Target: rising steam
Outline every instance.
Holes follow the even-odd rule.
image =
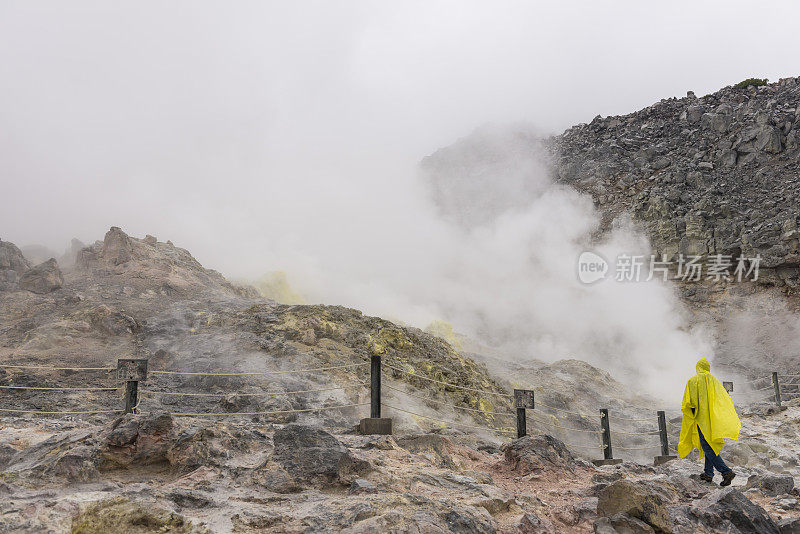
[[[425,161],[416,203],[410,206],[384,205],[384,216],[375,222],[373,238],[352,243],[363,236],[344,237],[348,254],[334,254],[287,266],[310,301],[344,303],[369,313],[398,318],[420,328],[439,318],[452,323],[456,330],[517,360],[578,358],[609,370],[621,381],[637,386],[643,392],[673,399],[680,395],[686,375],[691,374],[698,355],[711,356],[710,345],[698,328],[692,328],[671,286],[658,282],[621,283],[609,279],[587,287],[576,276],[576,261],[582,250],[594,250],[612,261],[619,254],[650,254],[647,240],[627,218],[617,221],[611,232],[599,241],[592,240],[600,219],[589,197],[550,181],[535,136],[511,130],[488,127]],[[406,213],[393,212],[402,206]]]

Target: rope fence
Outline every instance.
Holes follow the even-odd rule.
[[[85,371],[104,371],[111,372],[116,370],[116,368],[106,367],[56,367],[32,365],[22,365],[0,364],[0,368],[13,369],[24,369],[47,370]]]
[[[384,403],[382,403],[382,406],[417,417],[440,423],[441,424],[473,429],[488,430],[504,433],[514,433],[514,430],[510,429],[498,429],[480,425],[472,425],[439,419],[417,413]]]
[[[168,414],[172,416],[190,416],[194,417],[215,416],[246,416],[269,415],[283,415],[295,413],[306,413],[326,411],[337,409],[350,408],[370,405],[366,403],[355,403],[343,405],[337,405],[318,408],[279,410],[266,411],[244,412],[198,412],[194,413],[180,412],[174,412]]]
[[[397,372],[411,377],[457,389],[467,391],[477,392],[511,399],[513,397],[506,393],[492,391],[468,387],[434,379],[403,370],[388,364],[384,364],[384,366]]]
[[[588,451],[603,451],[603,460],[593,460],[596,465],[619,463],[621,459],[613,457],[613,449],[634,453],[657,450],[661,452],[656,461],[674,458],[675,448],[669,441],[669,434],[675,435],[682,426],[666,419],[666,411],[656,411],[652,417],[626,417],[615,414],[609,416],[609,409],[603,408],[593,414],[534,400],[534,390],[515,389],[513,394],[497,390],[454,383],[403,368],[402,363],[394,364],[385,363],[380,356],[373,355],[368,362],[320,366],[297,369],[250,371],[194,371],[161,369],[147,371],[147,359],[119,359],[116,367],[79,367],[0,364],[0,369],[80,372],[116,372],[116,378],[121,384],[114,386],[53,386],[2,384],[0,389],[8,391],[57,392],[123,392],[124,409],[114,409],[92,406],[79,410],[28,409],[0,406],[0,414],[82,415],[138,413],[143,398],[171,398],[226,399],[230,397],[257,398],[291,397],[299,395],[340,391],[345,392],[369,387],[370,402],[349,402],[317,407],[242,411],[173,411],[166,414],[179,417],[279,416],[292,414],[329,412],[370,406],[370,417],[362,420],[358,427],[364,433],[391,433],[391,419],[381,418],[381,407],[446,427],[464,428],[520,437],[527,435],[527,422],[558,432],[601,437],[602,444],[565,443],[566,447]],[[307,374],[343,370],[356,370],[368,366],[370,370],[370,381],[357,380],[344,386],[297,389],[286,391],[236,391],[221,392],[168,390],[163,388],[140,388],[140,382],[145,382],[148,375],[166,376],[247,377]],[[754,387],[742,392],[733,392],[733,382],[724,382],[725,388],[732,396],[754,402],[771,401],[780,406],[783,399],[800,398],[800,382],[788,379],[800,378],[800,374],[779,374],[775,371],[771,376],[757,378],[751,384],[770,379],[770,385]],[[391,401],[387,403],[381,396],[381,387],[401,396],[450,408],[457,419],[464,415],[472,416],[473,423],[428,416]],[[448,400],[446,396],[461,393],[480,393],[495,399],[499,409],[490,405],[483,409],[482,399],[475,408]],[[441,386],[433,395],[408,390],[414,386],[414,379]],[[494,423],[493,417],[516,418],[516,429]],[[614,433],[624,438],[621,443],[612,439],[611,424],[623,426],[623,430],[615,429]],[[657,436],[660,442],[651,444],[636,444],[648,436]],[[594,429],[575,426],[575,418],[580,424],[596,421]],[[656,429],[646,424],[658,422]],[[394,382],[402,378],[404,386]],[[385,374],[387,379],[385,384],[380,378]],[[679,410],[668,413],[680,415]]]
[[[45,387],[23,386],[0,385],[0,389],[36,390],[63,391],[116,391],[120,389],[119,387]]]
[[[271,392],[249,393],[234,392],[222,393],[206,393],[178,392],[160,391],[145,389],[139,389],[140,393],[155,395],[170,396],[225,398],[234,395],[240,397],[272,397],[288,395],[324,392],[339,390],[345,390],[365,386],[369,383],[363,382],[359,382],[349,386],[343,386],[326,388],[299,390],[283,392]]]
[[[106,367],[63,367],[32,365],[0,364],[0,368],[24,370],[81,372],[86,371],[116,371],[116,378],[124,384],[111,387],[83,386],[63,386],[59,387],[3,384],[0,389],[14,391],[81,392],[91,392],[124,391],[124,409],[103,409],[94,407],[83,410],[57,410],[33,408],[22,409],[0,406],[0,413],[52,415],[81,415],[137,413],[144,396],[161,397],[159,396],[201,398],[226,398],[231,396],[268,398],[363,388],[369,383],[361,381],[339,387],[312,388],[287,391],[266,391],[257,393],[233,391],[223,393],[172,391],[139,388],[139,383],[146,381],[148,373],[146,359],[119,359],[116,368]],[[370,365],[363,363],[333,365],[274,371],[242,372],[200,372],[176,370],[150,370],[149,375],[188,376],[207,376],[242,377],[268,375],[289,375],[346,369],[353,369]],[[319,407],[234,412],[206,411],[167,411],[166,414],[174,416],[214,417],[237,416],[280,415],[329,411],[366,406],[368,402],[356,402]]]
[[[217,372],[201,372],[179,371],[170,371],[156,370],[150,371],[151,374],[174,375],[209,376],[261,376],[274,375],[304,373],[333,370],[367,366],[369,363],[358,363],[338,366],[319,367],[306,369],[301,369],[274,371],[252,372],[227,372],[223,373]]]

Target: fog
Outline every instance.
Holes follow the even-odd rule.
[[[491,214],[469,229],[442,214],[417,168],[421,158],[486,124],[523,123],[546,135],[596,116],[625,113],[693,89],[699,96],[751,76],[778,78],[796,74],[797,36],[776,26],[776,20],[796,20],[800,7],[790,1],[754,11],[744,2],[646,4],[641,2],[281,2],[0,2],[0,238],[22,245],[42,244],[61,252],[73,236],[91,243],[113,224],[138,237],[149,233],[188,249],[206,266],[235,278],[252,278],[280,268],[310,301],[343,304],[422,326],[435,317],[453,322],[458,330],[496,342],[505,340],[520,358],[580,357],[621,370],[634,382],[637,370],[647,369],[645,384],[655,387],[664,360],[688,374],[698,353],[711,350],[706,336],[682,327],[681,311],[669,288],[656,284],[611,284],[582,287],[575,281],[574,262],[598,221],[589,200],[549,184],[542,169],[528,172],[541,185],[521,203],[496,203]],[[648,247],[625,223],[599,247],[606,254]],[[492,179],[513,197],[520,181],[504,175]]]

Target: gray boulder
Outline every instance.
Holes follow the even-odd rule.
[[[356,495],[368,493],[377,493],[377,487],[371,482],[365,479],[357,478],[352,483],[348,491],[348,493],[352,495]]]
[[[508,444],[504,445],[502,449],[504,453],[506,462],[512,465],[515,470],[525,472],[534,472],[549,468],[564,468],[572,470],[576,461],[563,442],[549,435],[529,436],[514,440]]]
[[[12,243],[0,240],[0,290],[9,289],[15,284],[21,275],[31,267],[18,247]]]
[[[610,517],[601,517],[593,524],[595,534],[654,534],[655,530],[648,524],[640,520],[625,514],[620,513]]]
[[[552,523],[549,519],[540,517],[531,512],[529,512],[522,515],[517,526],[518,531],[521,534],[554,534],[556,531]]]
[[[730,533],[744,533],[779,534],[778,527],[763,508],[752,502],[736,489],[730,487],[715,491],[703,498],[696,501],[690,510],[690,514],[703,526],[718,531]]]
[[[308,426],[293,424],[289,424],[274,433],[274,451],[272,460],[280,465],[292,476],[302,482],[320,481],[331,482],[338,480],[342,482],[352,482],[357,476],[370,470],[368,462],[356,459],[345,446],[330,434],[322,430]]]
[[[765,474],[751,475],[748,480],[747,485],[747,489],[754,488],[758,489],[766,495],[774,497],[780,495],[788,493],[794,488],[794,480],[792,476],[787,474],[783,475],[779,474],[770,474]]]
[[[52,258],[25,271],[19,280],[19,287],[37,294],[46,294],[56,290],[62,287],[64,283],[63,276],[55,259]]]
[[[796,517],[790,518],[783,519],[779,522],[778,526],[780,534],[800,534],[800,517]]]
[[[764,125],[760,131],[756,140],[756,148],[763,151],[774,154],[781,152],[782,148],[782,145],[780,133],[777,129],[768,125]]]
[[[119,265],[128,262],[132,257],[132,244],[128,235],[118,227],[111,227],[104,237],[103,245],[100,254],[100,258],[113,265]]]
[[[10,242],[0,240],[0,270],[12,270],[20,275],[31,267],[30,263],[25,258],[21,251],[17,246]]]
[[[610,518],[621,513],[640,520],[653,527],[656,531],[671,532],[673,525],[668,509],[669,505],[677,500],[678,495],[675,489],[669,484],[659,484],[653,481],[641,480],[636,481],[620,480],[600,490],[598,497],[597,511],[600,516]]]

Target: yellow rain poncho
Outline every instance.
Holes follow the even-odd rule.
[[[681,408],[683,416],[679,442],[677,448],[680,458],[687,456],[695,447],[700,451],[700,460],[705,456],[699,441],[698,425],[704,437],[716,454],[719,454],[724,444],[723,438],[738,440],[741,424],[732,400],[720,381],[710,373],[710,362],[705,358],[701,358],[696,365],[697,373],[687,381]]]

